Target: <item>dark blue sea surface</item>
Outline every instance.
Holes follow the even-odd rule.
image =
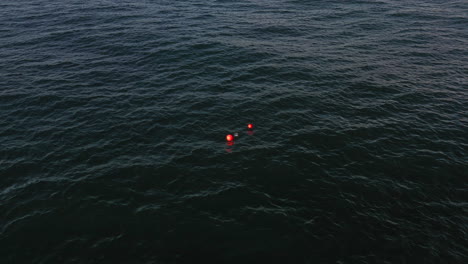
[[[0,263],[434,263],[468,263],[468,2],[464,0],[370,0],[350,1],[328,0],[181,0],[65,0],[1,0],[0,5]],[[225,143],[226,134],[240,133],[232,146]],[[248,122],[255,125],[253,132],[246,131]]]

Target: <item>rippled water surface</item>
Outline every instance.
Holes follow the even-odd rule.
[[[357,1],[253,0],[235,1],[103,0],[99,1],[3,0],[0,4],[0,263],[468,263],[468,2],[464,0],[365,0]],[[239,132],[233,146],[226,145],[225,134]],[[251,134],[246,129],[247,122],[256,125]]]

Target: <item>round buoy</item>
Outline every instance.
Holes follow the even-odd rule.
[[[229,141],[233,141],[234,140],[234,136],[230,134],[226,135],[226,140]]]
[[[253,129],[253,124],[250,124],[250,122],[247,126],[248,129]]]

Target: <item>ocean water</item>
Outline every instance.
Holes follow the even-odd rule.
[[[6,0],[0,1],[0,263],[443,263],[468,263],[468,2],[464,0],[370,0],[350,1],[328,0],[204,0],[102,0],[98,1]],[[240,133],[232,145],[226,144],[225,135],[231,133]],[[254,131],[246,131],[248,122],[255,125]]]

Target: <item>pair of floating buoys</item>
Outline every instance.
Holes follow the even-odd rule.
[[[239,136],[238,135],[236,132],[234,135],[230,134],[226,135],[226,139],[229,143],[230,142],[234,141],[235,136]],[[253,124],[249,123],[248,125],[247,123],[247,128],[249,131],[253,130],[253,126],[254,128]]]

